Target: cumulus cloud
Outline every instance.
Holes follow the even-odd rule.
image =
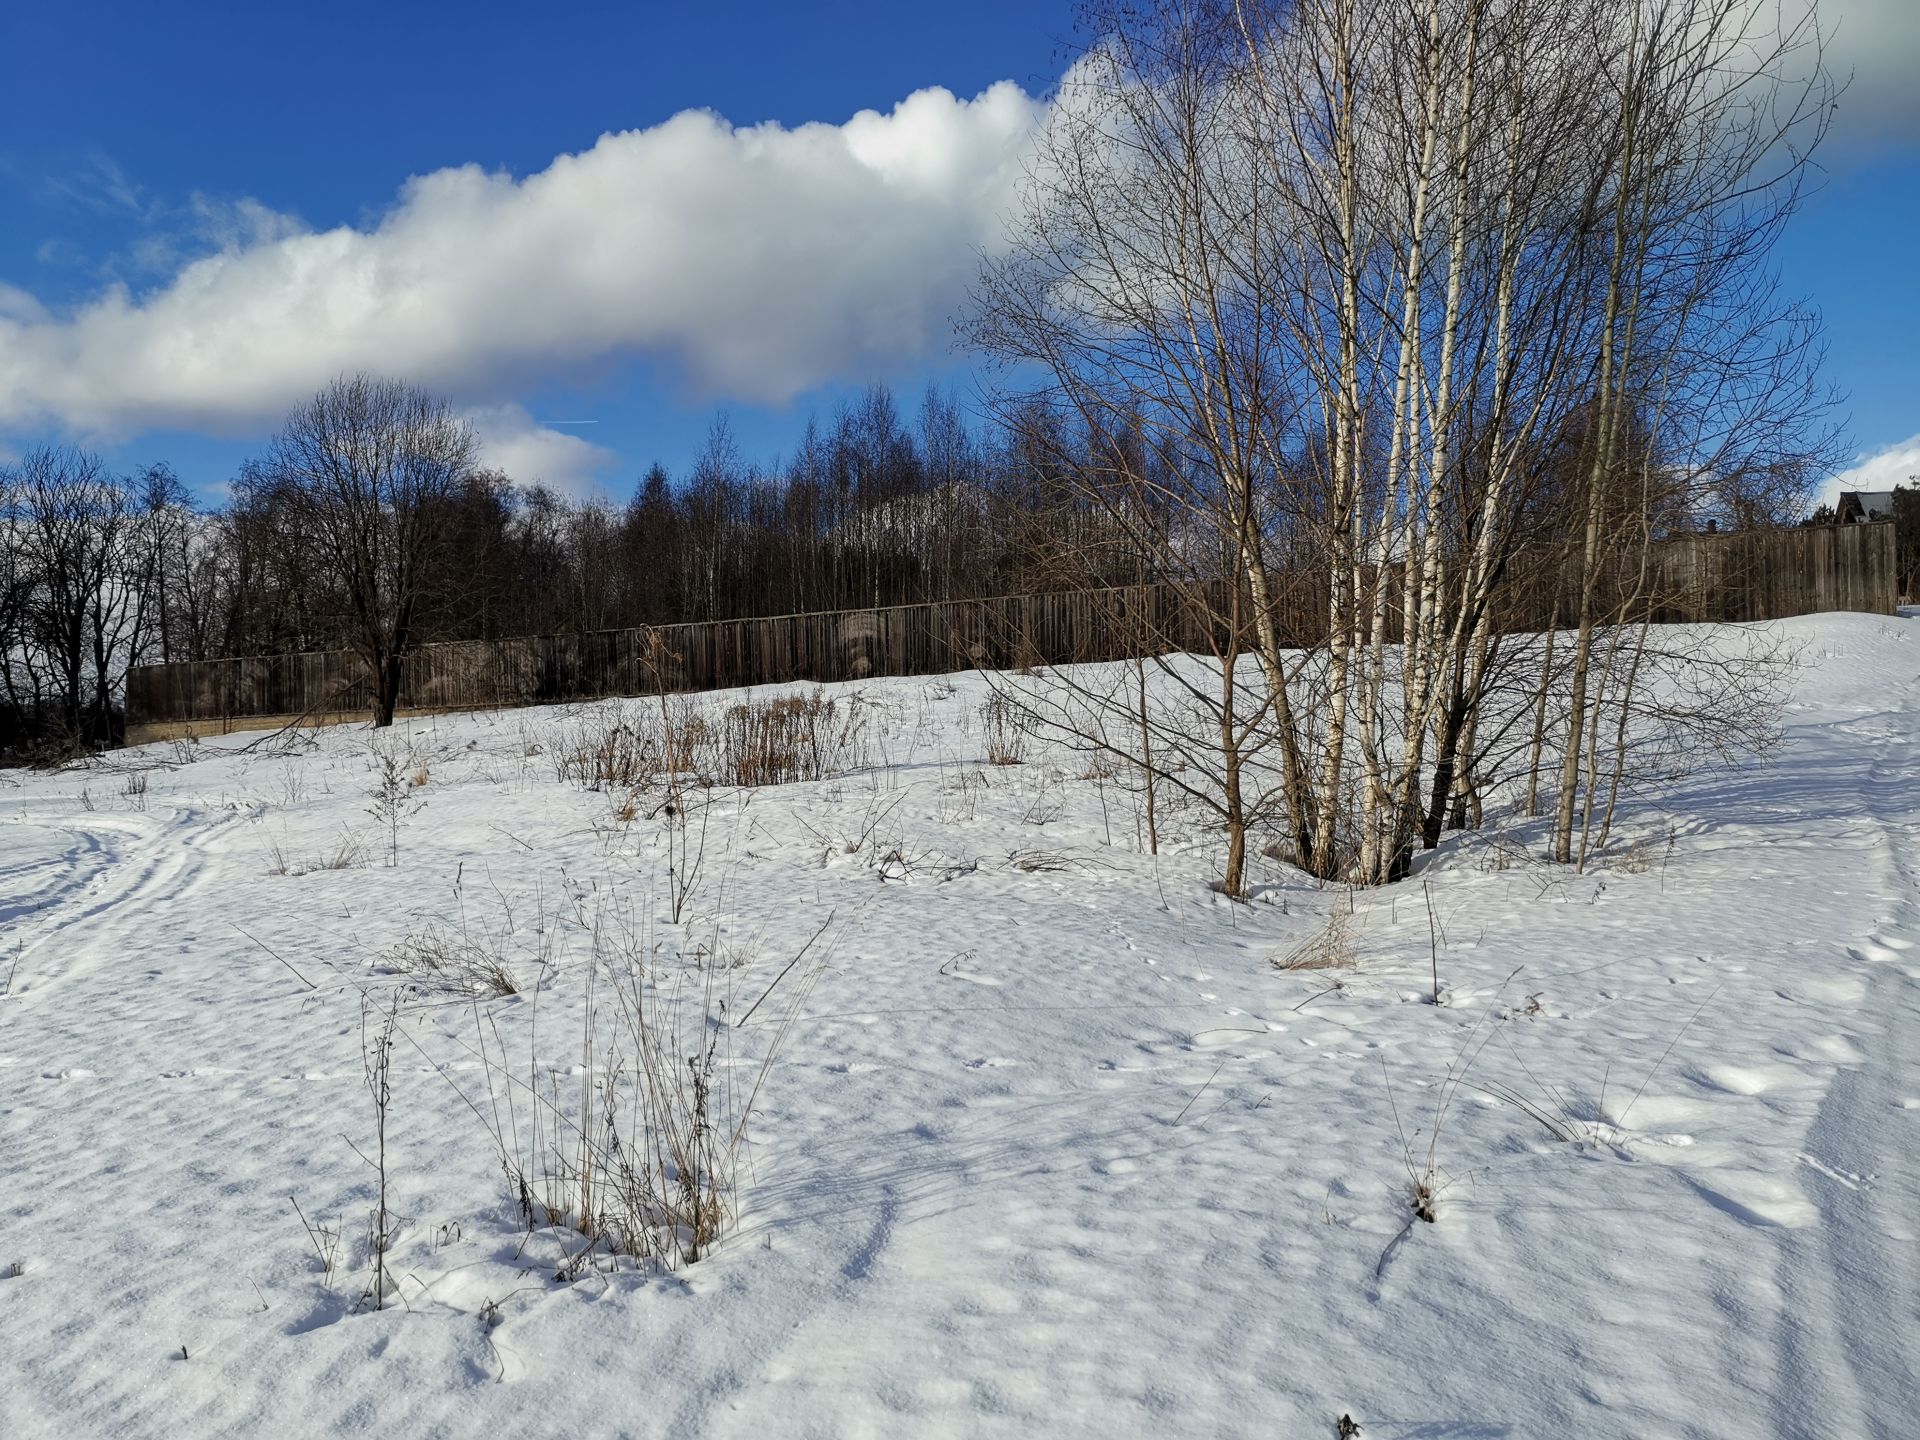
[[[0,284],[0,430],[45,426],[110,438],[160,426],[240,433],[255,429],[338,373],[367,370],[404,377],[472,404],[494,403],[521,381],[624,356],[648,357],[696,393],[772,403],[833,378],[881,372],[943,346],[981,249],[994,245],[1015,193],[1042,104],[1007,82],[965,101],[937,88],[915,93],[886,114],[865,111],[843,124],[733,126],[714,114],[688,111],[649,129],[612,134],[524,179],[465,165],[410,179],[378,223],[313,232],[256,205],[216,215],[219,246],[146,293],[115,283],[83,306],[52,314]],[[530,421],[498,444],[577,478],[585,462],[575,436],[530,436]]]
[[[1854,465],[1832,477],[1822,489],[1820,503],[1833,504],[1842,490],[1885,491],[1920,480],[1920,435],[1916,435],[1871,454],[1861,456]]]
[[[618,462],[612,451],[559,429],[542,426],[519,404],[504,404],[474,408],[466,414],[479,436],[481,465],[500,470],[522,483],[543,483],[557,490],[580,498],[599,489],[598,481]]]

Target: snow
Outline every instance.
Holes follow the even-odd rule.
[[[705,851],[684,924],[672,925],[662,822],[556,778],[542,742],[595,707],[420,719],[394,740],[421,767],[389,866],[363,727],[337,727],[283,752],[252,734],[122,752],[81,769],[0,779],[0,1435],[1328,1435],[1350,1413],[1364,1438],[1906,1436],[1920,1404],[1920,620],[1843,615],[1787,622],[1805,663],[1775,756],[1637,798],[1603,862],[1582,876],[1538,862],[1539,830],[1503,819],[1492,836],[1453,837],[1404,885],[1348,895],[1263,859],[1251,905],[1212,893],[1219,837],[1193,829],[1151,857],[1137,848],[1133,797],[1043,744],[1020,766],[985,765],[979,677],[865,682],[833,693],[871,714],[874,763],[836,779],[707,796]],[[773,985],[763,1011],[726,1031],[733,1074],[758,1067],[790,1017],[752,1116],[734,1224],[709,1256],[671,1272],[609,1261],[556,1278],[580,1236],[522,1226],[485,1124],[481,1032],[577,1085],[592,927],[622,922],[647,945],[703,945],[725,957],[729,1021]],[[387,993],[393,945],[433,924],[487,935],[513,959],[523,994],[404,1009],[388,1142],[400,1304],[360,1307],[372,1183],[359,995]],[[1281,971],[1344,911],[1352,968]],[[343,1239],[330,1283],[290,1201]],[[1408,1196],[1431,1154],[1434,1223],[1414,1218]],[[820,947],[775,980],[823,923]]]

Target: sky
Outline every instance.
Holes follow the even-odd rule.
[[[985,379],[952,338],[980,252],[992,250],[1074,32],[1069,0],[976,0],[968,5],[707,3],[327,5],[59,3],[13,0],[0,13],[0,458],[48,438],[86,443],[125,467],[163,459],[212,497],[291,405],[340,372],[398,373],[447,395],[474,419],[490,462],[573,493],[625,496],[653,459],[683,474],[719,410],[748,455],[764,461],[791,447],[810,410],[826,413],[875,379],[894,385],[907,409],[930,382],[973,400]],[[1920,471],[1920,85],[1920,0],[1820,0],[1835,73],[1851,76],[1816,192],[1790,226],[1777,257],[1785,288],[1821,309],[1852,471],[1832,482],[1876,488]]]

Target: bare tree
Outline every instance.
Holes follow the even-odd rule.
[[[1631,655],[1645,643],[1645,569],[1609,615],[1602,605],[1603,579],[1623,546],[1646,547],[1661,509],[1711,499],[1736,477],[1759,472],[1804,477],[1825,438],[1812,430],[1827,400],[1815,382],[1815,320],[1778,298],[1765,263],[1768,250],[1800,198],[1808,155],[1830,112],[1832,89],[1819,65],[1820,36],[1813,12],[1789,25],[1743,0],[1624,0],[1610,11],[1610,41],[1602,56],[1611,104],[1593,118],[1600,145],[1592,191],[1603,238],[1604,292],[1594,323],[1593,418],[1587,449],[1579,583],[1552,850],[1563,863],[1585,857],[1599,779],[1600,699],[1593,691],[1596,646],[1607,646],[1605,673],[1618,673],[1619,626],[1642,620],[1624,639]],[[1623,677],[1628,705],[1641,668],[1629,660]],[[1646,436],[1630,457],[1629,437],[1636,425]]]
[[[978,287],[970,334],[983,349],[1014,366],[1040,369],[1050,401],[1097,436],[1131,435],[1148,462],[1129,477],[1097,464],[1080,471],[1086,496],[1139,547],[1152,574],[1224,582],[1194,592],[1218,597],[1223,622],[1239,628],[1217,653],[1223,741],[1236,734],[1237,660],[1245,652],[1265,675],[1266,738],[1276,754],[1290,845],[1303,867],[1324,870],[1306,743],[1296,712],[1302,661],[1283,652],[1270,571],[1276,537],[1310,546],[1321,537],[1288,532],[1312,512],[1278,503],[1287,486],[1284,439],[1295,409],[1282,290],[1291,277],[1274,263],[1287,242],[1288,196],[1258,159],[1260,135],[1229,5],[1168,3],[1092,7],[1086,19],[1099,38],[1069,73],[1036,159],[1008,257],[986,268]],[[1192,561],[1203,550],[1226,568],[1197,576]],[[1239,759],[1231,750],[1220,757],[1222,773],[1238,773]],[[1230,863],[1225,888],[1238,893],[1238,868]]]
[[[59,740],[69,745],[108,744],[117,732],[117,698],[127,665],[137,656],[143,640],[151,591],[144,547],[139,541],[136,497],[130,482],[107,471],[95,454],[73,448],[42,446],[28,453],[6,476],[6,595],[0,621],[10,630],[3,658],[8,694],[16,709],[52,726]]]
[[[1661,598],[1649,548],[1665,532],[1711,510],[1751,521],[1786,508],[1822,449],[1811,322],[1773,294],[1764,256],[1794,202],[1830,96],[1812,20],[1776,30],[1745,0],[1117,0],[1086,8],[1090,45],[1070,72],[1031,170],[1007,257],[983,272],[971,332],[994,355],[1044,376],[1043,395],[1095,435],[1137,429],[1182,520],[1145,543],[1164,574],[1183,559],[1167,539],[1205,532],[1224,550],[1268,695],[1259,744],[1277,757],[1290,853],[1311,874],[1377,883],[1407,874],[1416,848],[1477,812],[1491,761],[1520,732],[1559,766],[1554,853],[1575,860],[1572,835],[1609,811],[1602,724],[1627,745],[1636,692],[1658,668],[1637,663]],[[1564,646],[1505,645],[1504,633],[1565,623],[1575,632]],[[1537,667],[1537,705],[1516,705],[1516,666]],[[1275,581],[1285,570],[1319,590],[1305,606]],[[1082,471],[1090,497],[1111,491],[1106,466]]]
[[[348,641],[368,666],[375,728],[391,725],[401,689],[404,659],[415,642],[423,605],[458,558],[448,553],[449,511],[475,466],[477,439],[471,425],[456,416],[447,403],[414,387],[361,375],[337,380],[290,414],[264,458],[248,467],[241,480],[242,495],[281,517],[295,543],[310,549],[340,585]]]

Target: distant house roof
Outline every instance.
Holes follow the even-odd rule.
[[[1891,490],[1871,492],[1859,491],[1842,491],[1836,509],[1837,517],[1842,523],[1892,519],[1894,510],[1894,494]]]

